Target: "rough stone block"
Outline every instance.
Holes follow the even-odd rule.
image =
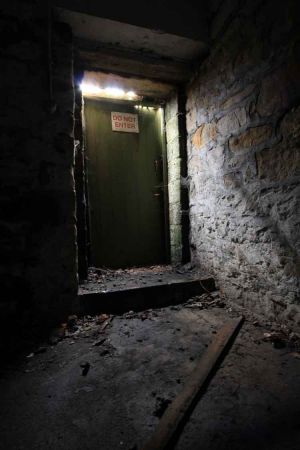
[[[172,265],[176,265],[181,263],[182,259],[182,251],[181,246],[173,246],[171,245],[170,249],[171,257],[171,261]]]
[[[175,139],[178,138],[178,119],[177,115],[173,117],[166,123],[166,135],[167,143],[171,142]]]
[[[179,140],[177,136],[171,142],[167,142],[167,155],[168,163],[174,159],[179,157],[180,153],[179,142]]]
[[[177,225],[170,225],[170,234],[171,246],[176,247],[180,247],[181,245],[182,240],[181,231],[182,233],[181,225]]]
[[[177,93],[175,91],[171,96],[166,105],[165,112],[165,121],[167,122],[178,113],[178,106]]]
[[[217,121],[218,132],[221,136],[226,137],[231,135],[235,133],[242,127],[247,124],[247,116],[245,108],[237,108],[237,109],[225,115]]]
[[[256,153],[257,164],[258,170],[258,174],[259,178],[266,179],[270,181],[278,181],[283,180],[296,175],[300,173],[300,146],[297,148],[289,148],[282,145],[270,149],[266,149]]]
[[[173,181],[168,184],[169,202],[171,203],[175,203],[179,201],[180,201],[180,178],[178,179]]]
[[[180,202],[175,202],[177,203],[170,203],[169,206],[169,221],[170,225],[180,225],[181,223],[181,206]]]
[[[289,107],[289,106],[300,98],[300,79],[299,75],[300,71],[300,64],[290,63],[281,67],[263,80],[261,86],[261,90],[258,98],[257,107],[258,113],[262,116],[269,116]]]
[[[296,107],[298,108],[294,108],[287,113],[284,117],[281,123],[280,130],[283,136],[284,140],[298,139],[300,136],[300,107]]]
[[[181,159],[180,158],[176,158],[168,163],[168,177],[169,183],[172,183],[177,180],[180,180],[181,163]]]
[[[222,146],[218,146],[214,147],[206,153],[207,168],[214,173],[215,173],[223,167],[225,159],[225,148]]]
[[[224,182],[224,186],[227,188],[236,188],[240,186],[241,182],[241,174],[238,172],[234,172],[236,173],[229,173],[224,175],[223,178]]]
[[[261,144],[266,143],[270,140],[273,130],[270,125],[264,125],[260,126],[247,129],[246,131],[237,136],[233,137],[229,139],[229,149],[233,152],[246,149],[250,149],[251,147],[255,147]]]
[[[206,123],[208,124],[202,124],[193,135],[192,141],[195,148],[199,150],[216,139],[217,135],[217,128],[216,124],[210,123]]]
[[[247,98],[252,94],[255,88],[255,84],[251,84],[246,87],[238,92],[234,94],[222,102],[224,103],[221,104],[221,108],[225,110],[225,109],[229,109],[239,104]]]
[[[196,129],[197,125],[197,112],[196,108],[193,108],[187,113],[186,118],[186,124],[187,132],[190,133],[191,133]]]

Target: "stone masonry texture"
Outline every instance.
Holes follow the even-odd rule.
[[[214,275],[223,291],[237,303],[259,313],[263,313],[271,319],[290,320],[296,325],[300,325],[299,264],[300,239],[299,194],[300,154],[300,13],[299,2],[291,0],[285,2],[256,0],[243,1],[219,1],[211,26],[212,44],[210,54],[202,64],[187,90],[188,173],[190,202],[190,237],[192,258],[195,263]]]
[[[75,199],[73,170],[74,160],[73,118],[74,108],[72,46],[72,37],[69,29],[64,24],[51,23],[50,50],[49,45],[47,2],[29,1],[13,1],[1,3],[1,113],[1,140],[0,248],[1,310],[22,317],[22,323],[35,324],[42,316],[51,324],[70,310],[71,302],[77,291]]]
[[[171,261],[173,265],[180,264],[182,259],[182,236],[181,193],[181,168],[180,147],[178,121],[178,97],[176,91],[167,103],[165,110],[166,144],[167,143],[168,176],[169,215],[170,233],[170,245]]]

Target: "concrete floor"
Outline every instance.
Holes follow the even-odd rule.
[[[178,394],[214,335],[227,319],[238,314],[231,308],[223,305],[214,294],[216,302],[204,296],[181,306],[176,306],[108,318],[104,316],[90,317],[78,321],[55,346],[48,344],[4,367],[0,374],[1,407],[0,416],[0,449],[52,449],[93,450],[138,449],[151,436],[166,406]],[[234,345],[205,394],[196,407],[176,446],[176,450],[208,449],[212,450],[259,449],[269,450],[299,449],[300,435],[300,362],[298,348],[286,346],[278,349],[266,341],[265,328],[250,320],[246,321]]]

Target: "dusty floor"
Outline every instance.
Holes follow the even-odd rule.
[[[138,449],[149,438],[165,408],[180,391],[207,346],[223,323],[236,314],[215,293],[212,297],[204,296],[192,300],[185,305],[112,317],[104,316],[88,317],[83,320],[71,319],[64,335],[57,333],[48,343],[2,369],[0,381],[1,399],[0,419],[1,449],[55,449],[90,450]],[[288,342],[274,336],[259,324],[248,320],[244,325],[234,345],[205,394],[196,407],[176,446],[177,450],[209,449],[214,450],[260,449],[269,450],[299,449],[300,435],[300,354],[297,340],[290,334]]]
[[[90,292],[103,292],[151,286],[159,284],[198,279],[207,275],[198,271],[189,264],[176,269],[168,265],[159,265],[147,267],[113,270],[102,268],[90,268],[89,271],[88,280],[83,282],[80,286],[79,290],[79,294],[82,294]]]

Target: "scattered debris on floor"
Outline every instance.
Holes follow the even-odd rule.
[[[168,406],[172,403],[172,400],[163,398],[159,396],[156,399],[156,403],[155,410],[153,414],[155,416],[159,418],[161,418],[163,415]]]
[[[282,326],[276,331],[265,332],[263,335],[263,340],[267,342],[271,342],[274,348],[278,349],[287,348],[290,350],[294,350],[294,352],[300,352],[300,335],[292,331],[284,326]]]
[[[106,338],[102,338],[102,339],[95,341],[93,345],[95,346],[99,346],[103,344],[106,340]]]
[[[183,274],[185,274],[194,270],[195,269],[195,265],[193,263],[189,262],[175,269],[176,273]]]
[[[168,265],[157,265],[155,266],[112,270],[105,268],[97,268],[91,267],[89,270],[88,279],[80,285],[80,293],[97,292],[103,292],[149,286],[162,283],[169,283],[180,280],[185,280],[198,279],[200,275],[199,271],[194,268],[191,264],[189,264],[176,269]]]
[[[82,376],[86,376],[88,374],[90,367],[91,367],[89,362],[84,362],[80,364],[80,366],[83,370],[82,371]]]
[[[26,359],[30,359],[40,354],[47,352],[48,348],[58,345],[61,341],[66,340],[69,345],[75,345],[78,339],[93,339],[92,345],[96,347],[102,346],[107,340],[107,338],[103,336],[106,330],[111,324],[114,316],[106,314],[100,314],[93,317],[89,315],[80,318],[75,315],[69,316],[66,323],[61,324],[61,326],[53,330],[49,337],[48,342],[26,355]],[[111,353],[108,349],[105,354]],[[85,369],[87,374],[89,368]]]
[[[157,316],[157,314],[154,309],[149,309],[147,310],[142,312],[138,312],[130,311],[128,312],[119,317],[121,317],[127,320],[128,319],[138,318],[139,319],[142,321],[143,321],[147,319],[149,320],[153,320],[153,318]]]
[[[213,307],[224,308],[226,305],[225,301],[224,301],[220,295],[220,292],[215,291],[217,292],[206,293],[199,295],[193,297],[185,303],[184,304],[185,307],[190,308],[205,309]]]
[[[110,325],[113,319],[113,315],[103,314],[92,316],[88,315],[81,318],[76,317],[78,316],[69,316],[67,324],[62,325],[65,331],[63,338],[70,338],[75,339],[79,336],[84,337],[90,337],[90,333],[95,337],[104,333],[106,328]],[[101,345],[98,340],[96,345]],[[70,322],[70,317],[72,318]],[[100,341],[103,339],[101,337]]]
[[[65,339],[70,345],[74,345],[80,339],[92,339],[91,346],[103,348],[99,356],[111,355],[114,350],[105,336],[106,329],[111,326],[114,316],[105,313],[93,316],[88,315],[81,317],[74,315],[69,316],[67,322],[62,324],[51,333],[48,343],[43,344],[25,356],[28,360],[42,353],[46,353],[49,346],[54,346]],[[261,341],[270,342],[275,349],[286,349],[294,358],[300,358],[300,336],[285,326],[279,325],[276,330],[272,329],[263,333]],[[179,311],[185,308],[198,311],[214,308],[226,309],[230,314],[232,311],[232,306],[228,305],[225,298],[220,291],[210,292],[191,297],[188,301],[181,305],[176,305],[169,307],[173,311]],[[158,319],[160,309],[149,309],[141,312],[129,311],[119,316],[119,319],[126,321],[132,319],[137,319],[142,322],[146,320],[152,321]],[[252,320],[253,327],[260,327],[258,320]],[[123,332],[126,337],[130,336],[130,330]],[[185,350],[179,346],[178,351]],[[140,343],[144,340],[138,340]]]

